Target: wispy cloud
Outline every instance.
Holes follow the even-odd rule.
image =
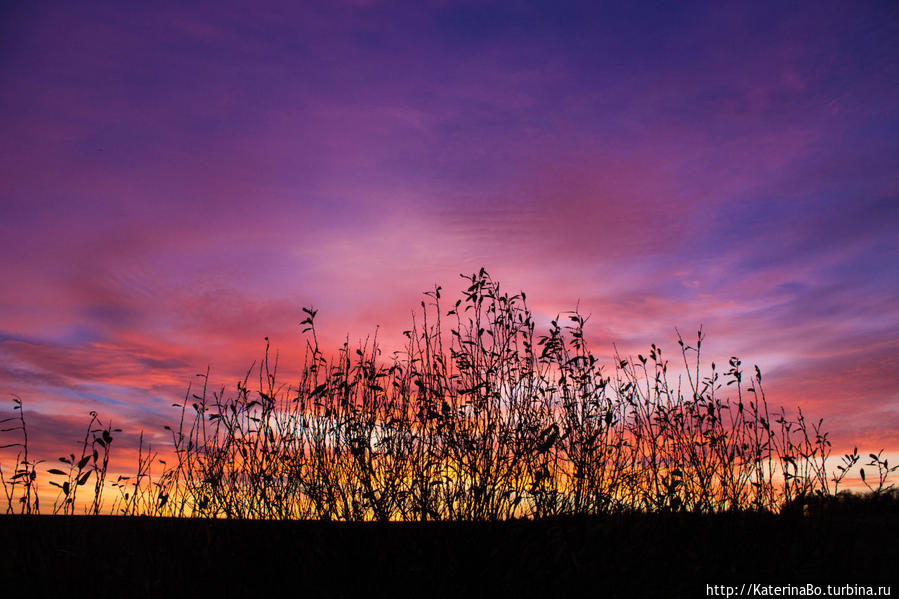
[[[115,406],[130,422],[159,422],[161,411],[207,363],[226,381],[238,376],[261,351],[266,335],[280,348],[287,368],[301,356],[300,306],[316,304],[325,343],[361,338],[380,325],[383,343],[399,343],[422,292],[438,282],[451,294],[461,283],[458,274],[485,266],[511,290],[524,289],[542,320],[575,306],[592,315],[590,335],[600,352],[632,351],[702,325],[709,334],[709,357],[721,360],[736,352],[770,373],[772,401],[788,405],[800,401],[827,417],[843,440],[859,435],[895,440],[892,341],[897,337],[899,140],[899,17],[890,4],[843,5],[836,3],[609,7],[577,2],[566,8],[443,1],[406,6],[375,2],[283,4],[264,8],[231,1],[210,12],[177,4],[126,8],[100,3],[25,6],[9,13],[0,42],[0,263],[6,291],[0,295],[0,387],[26,396],[47,419]]]

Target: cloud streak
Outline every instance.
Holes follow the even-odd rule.
[[[269,335],[289,367],[298,368],[300,306],[317,305],[327,344],[364,337],[380,324],[384,343],[398,343],[421,293],[437,283],[455,291],[459,274],[484,266],[512,290],[525,289],[541,319],[575,306],[592,315],[591,333],[599,351],[635,351],[703,324],[713,359],[738,353],[770,374],[772,401],[827,415],[840,443],[860,436],[896,445],[895,342],[898,337],[899,125],[899,16],[891,3],[723,6],[715,3],[670,7],[527,4],[439,2],[410,6],[376,3],[310,3],[257,7],[236,1],[209,8],[165,3],[152,10],[97,2],[9,8],[0,53],[0,258],[7,291],[0,296],[0,386],[22,396],[49,419],[115,407],[130,424],[154,423],[207,363],[226,381],[242,375]]]

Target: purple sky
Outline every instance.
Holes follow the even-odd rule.
[[[192,376],[211,363],[215,380],[229,383],[260,354],[266,334],[283,353],[287,373],[298,369],[300,306],[315,304],[327,343],[359,339],[381,324],[385,341],[397,340],[422,292],[440,282],[451,295],[462,284],[458,275],[484,266],[510,290],[524,289],[542,319],[576,306],[592,316],[589,330],[597,353],[640,351],[653,340],[674,352],[674,328],[690,333],[703,324],[712,360],[738,355],[765,371],[770,401],[823,417],[836,442],[899,450],[899,5],[894,2],[828,2],[786,3],[652,3],[308,2],[261,9],[257,3],[16,3],[0,14],[0,241],[0,392],[21,395],[42,431],[70,444],[70,427],[93,408],[135,431],[142,426],[159,433]]]

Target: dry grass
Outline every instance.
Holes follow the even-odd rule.
[[[672,366],[657,345],[635,358],[618,355],[607,372],[585,342],[586,317],[574,311],[554,319],[547,331],[538,334],[524,294],[508,295],[483,269],[467,278],[468,288],[448,310],[442,303],[440,286],[427,294],[400,350],[385,358],[375,336],[353,349],[346,343],[328,358],[317,343],[314,309],[305,309],[306,354],[298,384],[286,387],[278,379],[278,365],[267,345],[264,357],[232,391],[210,389],[208,371],[199,390],[188,390],[177,425],[170,428],[175,459],[165,463],[142,443],[134,476],[106,482],[112,431],[93,414],[79,453],[60,458],[66,467],[47,470],[60,492],[52,513],[72,514],[82,500],[86,513],[104,512],[103,491],[109,485],[119,492],[107,512],[130,515],[359,521],[484,521],[641,512],[778,512],[814,498],[837,497],[842,480],[856,467],[875,498],[890,492],[889,475],[897,468],[875,453],[861,466],[857,450],[829,472],[831,445],[821,423],[768,406],[759,368],[746,373],[739,358],[731,357],[725,369],[701,366],[702,330],[690,342],[677,335],[680,352]],[[37,464],[29,454],[22,401],[14,399],[18,413],[7,433],[19,435],[17,460],[9,471],[0,470],[8,513],[38,513]]]

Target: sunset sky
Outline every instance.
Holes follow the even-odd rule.
[[[484,267],[510,291],[524,290],[541,323],[579,304],[597,354],[641,351],[653,341],[675,353],[675,328],[690,336],[702,324],[710,361],[737,355],[765,372],[769,402],[823,417],[837,447],[899,450],[899,3],[817,2],[676,3],[304,2],[95,3],[5,3],[0,11],[0,393],[4,415],[18,394],[45,450],[73,446],[91,409],[135,435],[142,428],[161,439],[188,382],[211,365],[213,381],[230,386],[262,352],[266,335],[279,350],[288,380],[300,367],[302,306],[315,305],[321,337],[328,346],[363,338],[379,325],[385,344],[397,343],[424,291],[439,283],[453,297],[466,274]]]

